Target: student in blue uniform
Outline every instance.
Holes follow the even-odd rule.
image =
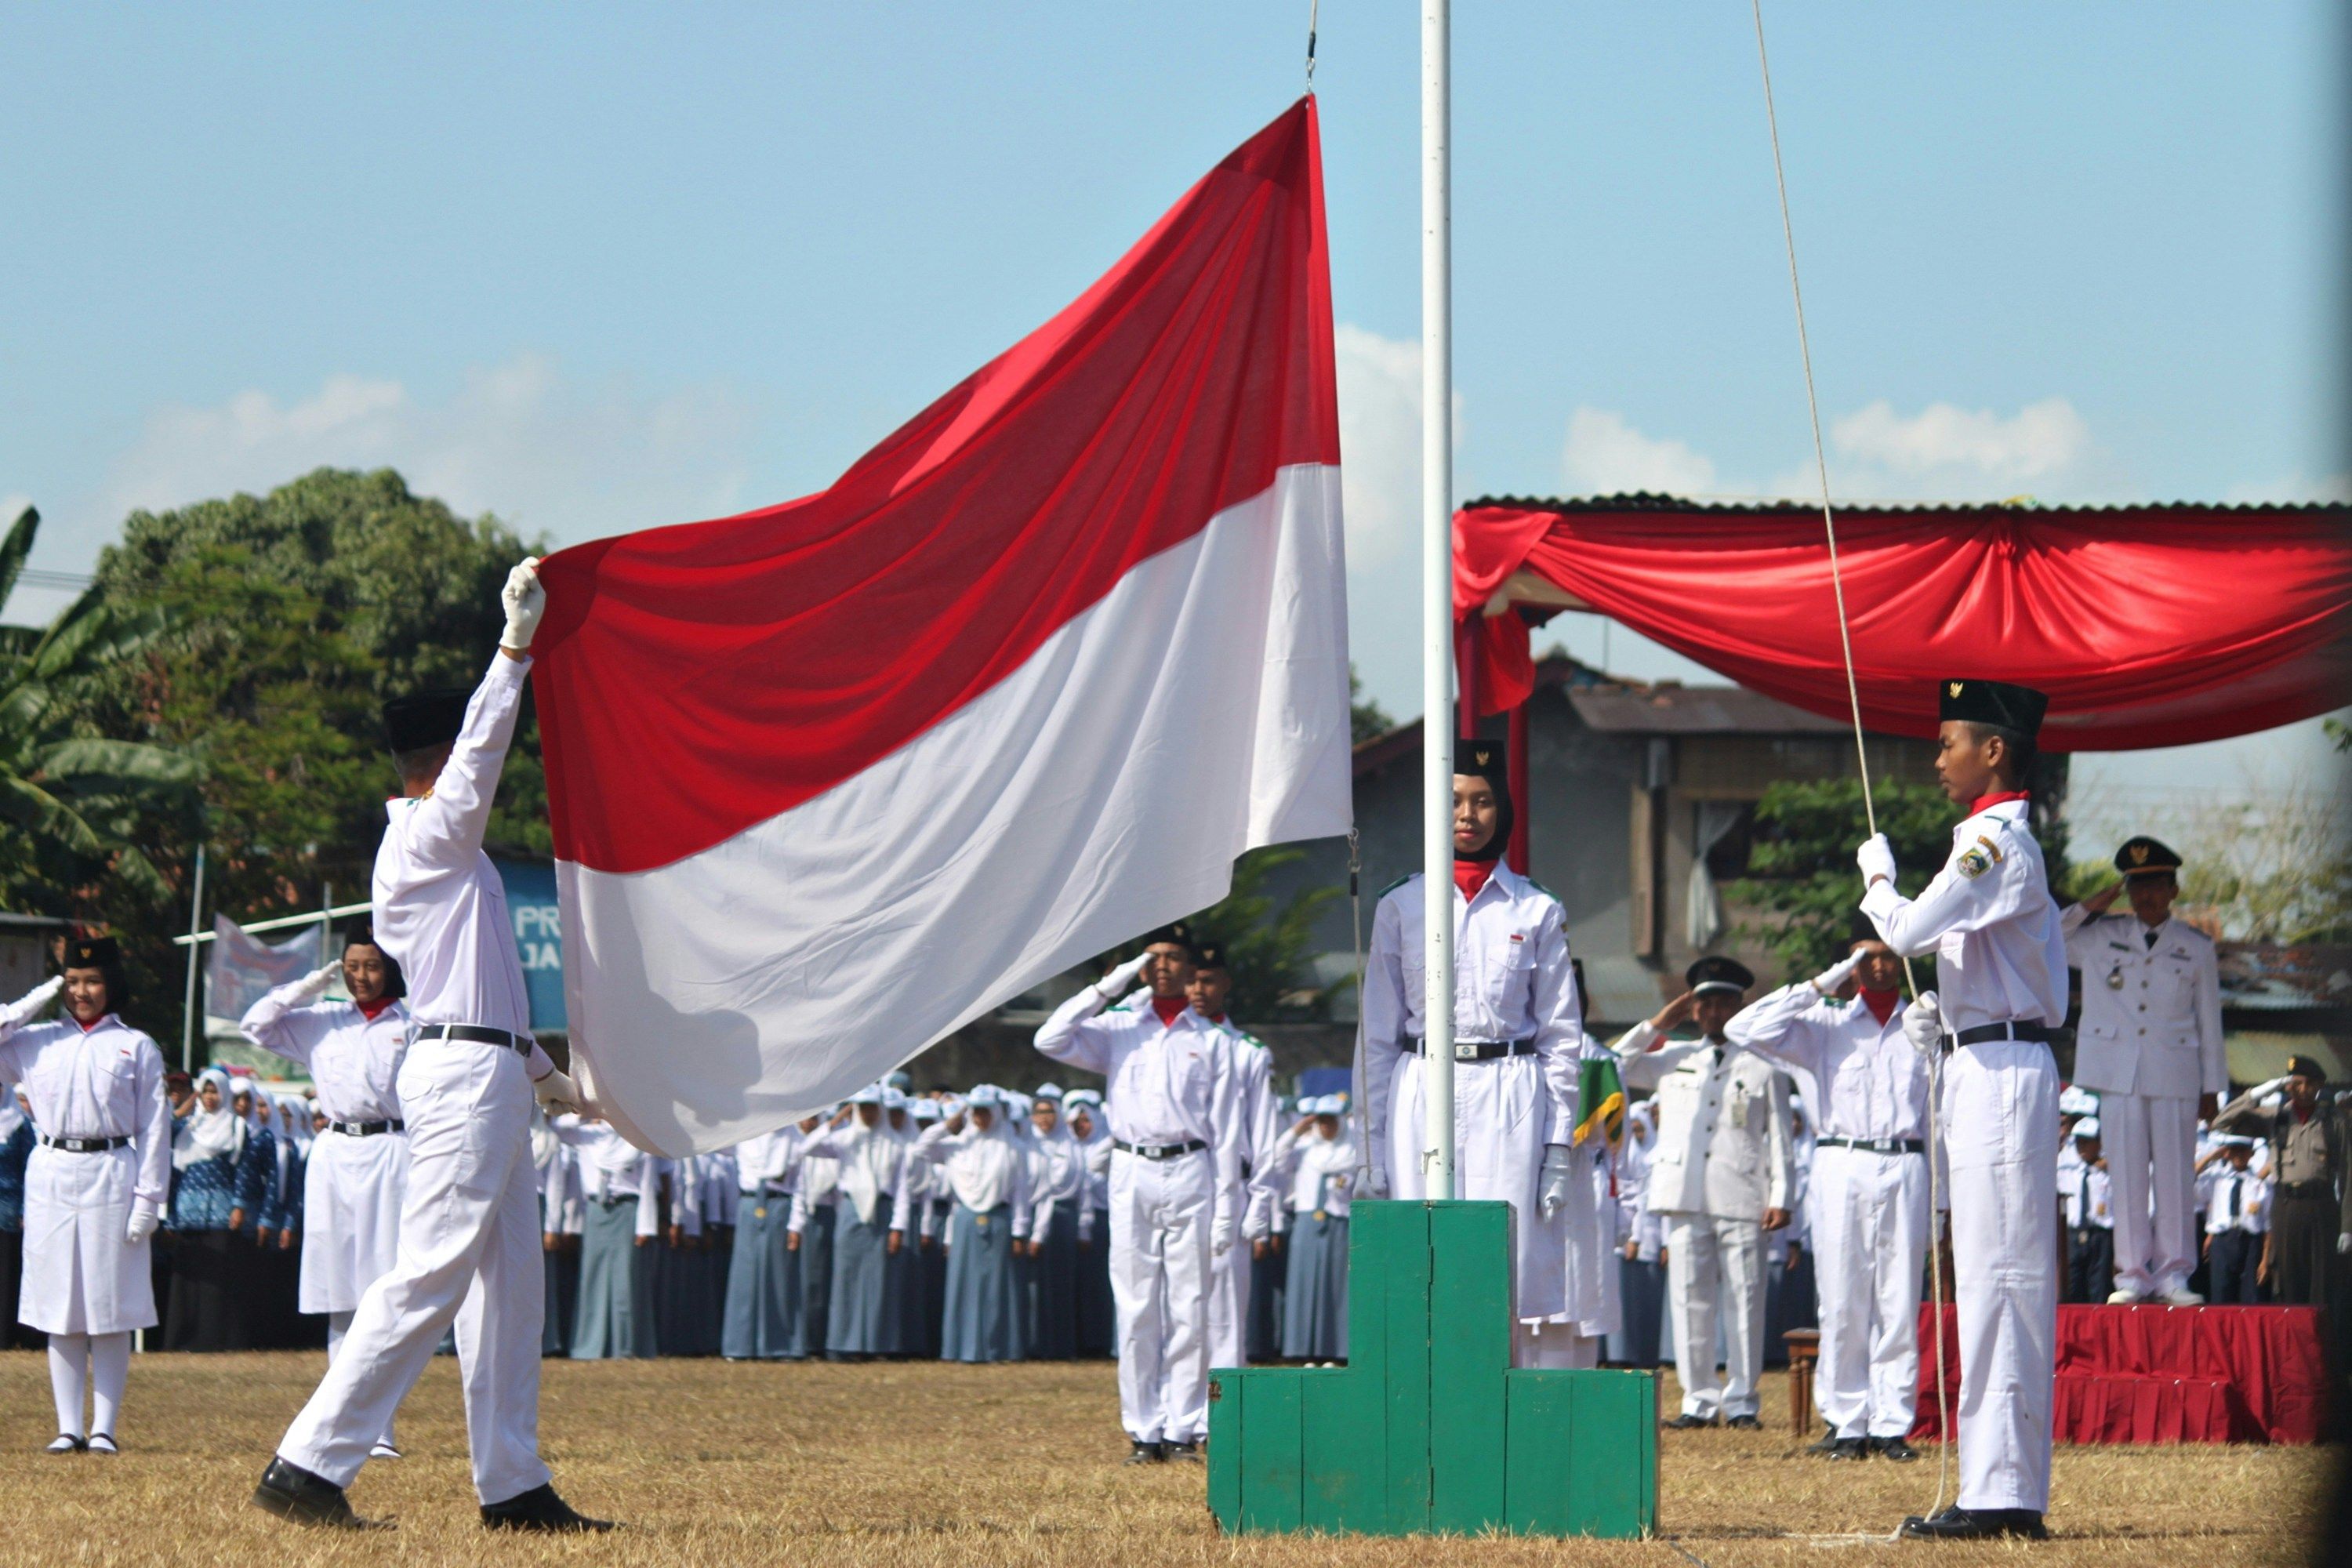
[[[1026,1239],[1031,1219],[1025,1158],[1003,1118],[1003,1106],[998,1090],[985,1084],[973,1089],[966,1106],[957,1110],[919,1137],[914,1155],[940,1167],[955,1203],[950,1233],[941,1350],[942,1359],[971,1363],[1018,1360],[1024,1356],[1019,1282],[1014,1268],[1013,1245]]]

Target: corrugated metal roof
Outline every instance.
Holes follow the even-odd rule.
[[[1911,502],[1832,500],[1833,510],[1841,513],[1878,514],[2026,512],[2053,515],[2150,513],[2256,514],[2337,512],[2352,516],[2352,504],[2331,502],[2234,503],[2185,501],[2091,505],[2047,505],[2022,497],[2014,500],[1978,502]],[[1681,511],[1725,515],[1819,514],[1819,500],[1765,499],[1754,500],[1696,500],[1657,492],[1626,492],[1609,495],[1558,498],[1511,496],[1483,497],[1465,503],[1463,510],[1494,507],[1559,512]]]
[[[1843,733],[1848,728],[1843,722],[1809,713],[1759,693],[1736,686],[1684,687],[1662,683],[1657,685],[1570,689],[1566,695],[1580,719],[1592,729],[1602,731],[1657,734],[1722,733]]]

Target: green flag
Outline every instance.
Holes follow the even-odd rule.
[[[1616,1060],[1612,1056],[1585,1059],[1580,1063],[1577,1118],[1572,1142],[1581,1146],[1598,1132],[1613,1149],[1622,1142],[1625,1107],[1625,1099]]]

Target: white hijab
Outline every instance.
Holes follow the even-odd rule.
[[[217,1086],[220,1101],[217,1110],[204,1110],[199,1098],[197,1107],[174,1131],[173,1152],[173,1168],[183,1170],[206,1160],[242,1152],[246,1125],[234,1110],[232,1088],[228,1074],[219,1068],[209,1068],[197,1078],[194,1086],[199,1097],[206,1081]]]

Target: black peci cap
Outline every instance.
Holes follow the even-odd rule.
[[[2326,1071],[2316,1059],[2307,1056],[2294,1056],[2290,1058],[2287,1066],[2287,1076],[2298,1076],[2306,1078],[2317,1084],[2326,1083]]]
[[[1180,921],[1169,923],[1148,934],[1142,941],[1146,949],[1155,945],[1170,944],[1183,948],[1188,956],[1197,960],[1201,950],[1188,923]]]
[[[1469,737],[1456,739],[1454,765],[1454,774],[1484,778],[1499,792],[1507,790],[1507,752],[1505,741]]]
[[[420,751],[455,742],[461,731],[470,694],[460,689],[444,688],[418,691],[387,700],[382,708],[382,719],[388,749],[396,754]]]
[[[1195,951],[1195,963],[1197,969],[1225,971],[1229,968],[1223,943],[1202,942],[1197,945]]]
[[[1717,955],[1700,957],[1690,965],[1685,973],[1686,983],[1696,994],[1713,989],[1732,991],[1742,994],[1755,984],[1755,975],[1746,966],[1728,957]]]
[[[68,969],[105,968],[118,965],[121,961],[120,946],[115,937],[70,937],[66,940],[62,967]]]
[[[2045,694],[2032,689],[2006,682],[1961,678],[1945,680],[1939,688],[1939,719],[1996,726],[2020,732],[2031,740],[2036,737],[2050,701]]]
[[[2136,836],[2123,843],[2113,860],[2116,867],[2126,879],[2144,874],[2176,874],[2182,865],[2181,857],[2168,846],[2147,836]]]
[[[1866,913],[1857,910],[1853,912],[1850,922],[1849,942],[1850,945],[1867,942],[1883,942],[1885,939],[1875,924]]]

